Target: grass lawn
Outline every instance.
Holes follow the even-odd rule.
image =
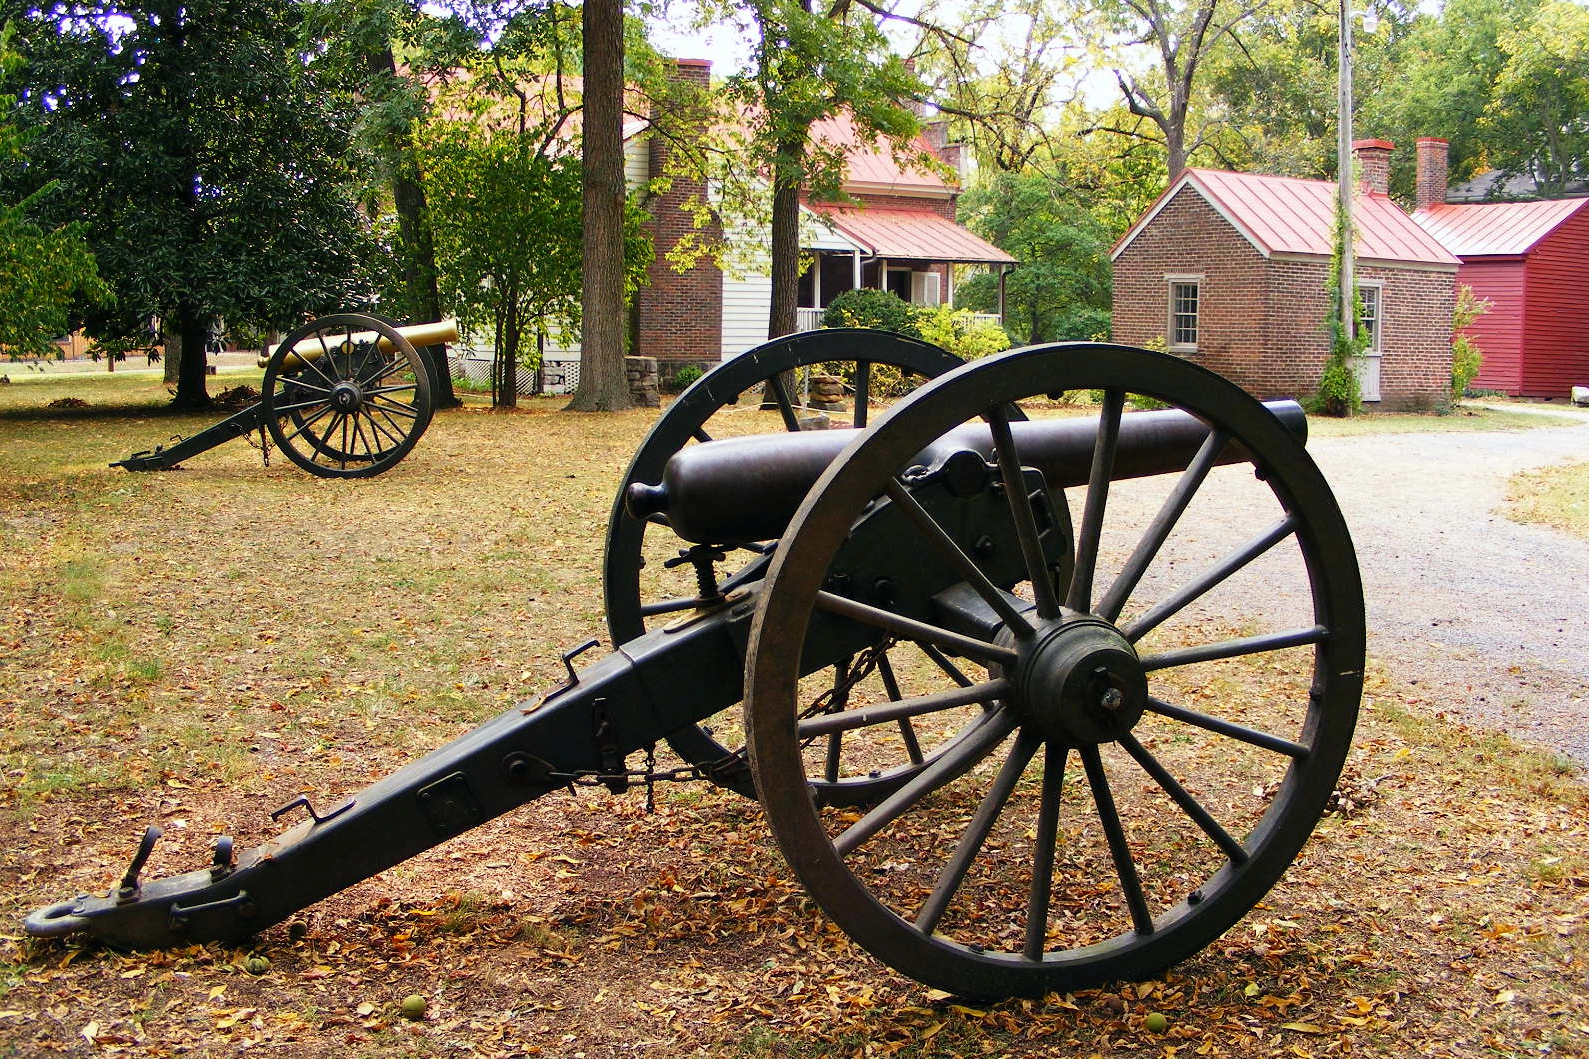
[[[0,902],[0,1052],[22,1055],[388,1056],[469,1055],[1576,1055],[1586,1055],[1586,786],[1573,764],[1448,720],[1435,702],[1373,660],[1348,777],[1355,804],[1328,817],[1284,880],[1233,930],[1159,979],[1037,999],[981,1003],[944,996],[892,972],[845,939],[804,896],[774,849],[756,803],[699,783],[665,788],[649,816],[642,796],[587,788],[546,798],[316,905],[245,949],[205,946],[142,955],[21,936],[19,918],[42,904],[114,884],[147,823],[166,829],[146,874],[164,875],[205,866],[216,834],[249,848],[276,833],[267,812],[300,795],[323,807],[561,679],[560,652],[605,632],[599,569],[613,487],[656,412],[579,417],[543,398],[502,414],[475,404],[439,415],[412,455],[376,480],[320,480],[236,440],[164,473],[129,474],[106,464],[212,422],[217,415],[169,416],[155,375],[49,376],[12,370],[0,396]],[[1529,429],[1551,419],[1487,411],[1471,417],[1366,417],[1351,430]],[[258,381],[258,372],[212,378],[211,390]],[[399,1016],[409,994],[427,1001],[423,1020]]]

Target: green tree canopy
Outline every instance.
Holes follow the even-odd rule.
[[[1019,265],[1006,276],[1005,326],[1018,344],[1098,338],[1109,334],[1111,277],[1108,253],[1112,235],[1088,209],[1082,196],[1055,180],[1034,172],[996,174],[990,181],[963,194],[959,217],[973,230],[1018,258]],[[985,312],[995,311],[998,303],[997,276],[983,273],[957,287],[957,306]]]
[[[0,174],[8,194],[29,194],[54,182],[57,191],[37,199],[29,213],[44,227],[79,222],[116,300],[114,309],[87,315],[89,334],[110,339],[135,335],[155,318],[181,337],[183,351],[203,351],[205,329],[214,318],[282,327],[305,315],[358,304],[369,296],[366,262],[376,253],[348,189],[348,131],[352,119],[319,84],[319,69],[297,45],[298,7],[289,0],[218,0],[196,5],[167,0],[32,5],[6,0],[25,61],[3,87],[17,94],[19,121],[29,132],[21,160]],[[203,355],[184,355],[175,402],[183,407],[206,403]]]
[[[71,330],[71,311],[79,299],[92,305],[109,299],[109,292],[100,279],[94,257],[75,224],[50,232],[26,219],[29,203],[0,198],[0,350],[12,358],[40,356],[49,351],[51,340]],[[9,116],[16,104],[15,96],[0,95],[0,164],[15,163],[21,156],[22,136]],[[9,23],[0,27],[0,72],[13,70],[21,59],[11,47],[14,29]],[[35,198],[52,192],[52,185],[35,192]]]

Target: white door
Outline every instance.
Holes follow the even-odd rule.
[[[1374,351],[1370,351],[1353,360],[1358,379],[1361,400],[1365,402],[1377,402],[1381,400],[1380,381],[1381,353]]]

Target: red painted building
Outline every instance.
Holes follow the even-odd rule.
[[[1491,303],[1491,310],[1465,329],[1482,350],[1483,364],[1471,387],[1527,397],[1567,398],[1571,387],[1590,384],[1590,211],[1585,198],[1504,203],[1444,203],[1446,142],[1432,139],[1419,141],[1420,203],[1412,218],[1461,260],[1457,281]]]

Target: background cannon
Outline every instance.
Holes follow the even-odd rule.
[[[1297,854],[1324,810],[1353,734],[1363,663],[1363,608],[1352,546],[1328,488],[1284,419],[1199,367],[1143,350],[1085,344],[1033,347],[945,372],[852,437],[812,484],[770,550],[757,542],[709,539],[716,592],[625,643],[537,701],[520,705],[332,808],[288,803],[306,818],[260,847],[237,855],[224,841],[208,869],[140,882],[141,857],[111,894],[50,905],[27,919],[33,935],[84,933],[128,947],[246,937],[330,893],[579,778],[620,787],[650,772],[629,769],[629,755],[689,731],[743,697],[754,785],[782,851],[816,900],[871,953],[925,982],[964,994],[1031,994],[1153,974],[1205,946],[1255,905]],[[1239,513],[1249,529],[1234,542],[1206,539],[1197,514],[1208,503]],[[1055,416],[1051,393],[1099,390],[1103,413],[1084,421]],[[688,501],[671,497],[630,514],[689,523]],[[834,783],[876,775],[873,791],[831,798]],[[715,452],[706,441],[673,454],[674,472]],[[1134,394],[1173,406],[1171,415],[1123,411]],[[1062,488],[1056,467],[1081,464],[1082,482]],[[1161,445],[1169,421],[1180,448]]]
[[[321,317],[294,330],[265,358],[261,400],[192,437],[136,454],[111,465],[133,470],[159,470],[256,430],[267,430],[274,444],[300,467],[318,476],[355,478],[375,476],[395,465],[410,451],[429,424],[434,407],[429,369],[414,347],[457,340],[456,321],[399,327],[370,315],[350,313]]]

